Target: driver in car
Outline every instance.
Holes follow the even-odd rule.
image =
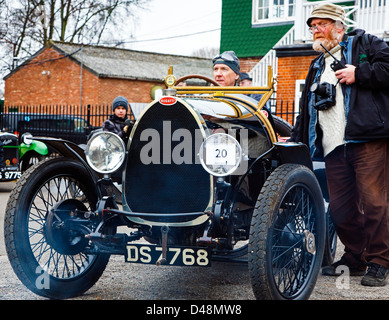
[[[214,57],[212,61],[213,63],[213,73],[215,81],[221,86],[236,86],[239,80],[240,64],[239,60],[236,55],[234,51],[226,51]]]
[[[240,73],[240,62],[236,55],[234,51],[226,51],[221,54],[215,56],[212,61],[213,63],[213,70],[214,80],[221,86],[245,86],[239,83],[244,79],[239,77],[246,74],[248,79],[247,73]],[[269,119],[274,128],[274,123],[271,116],[270,105],[269,100],[263,108],[265,114]],[[262,94],[249,94],[248,96],[254,99],[258,102],[262,98]],[[251,86],[251,81],[249,86]]]
[[[234,51],[226,51],[212,58],[214,79],[220,86],[238,86],[240,78],[240,62]],[[265,152],[270,148],[270,143],[263,133],[255,130],[250,130],[247,139],[247,150],[249,158],[255,159]],[[240,197],[245,204],[254,203],[254,197],[250,193],[250,184],[249,180],[252,177],[246,177],[242,183],[240,193]],[[227,132],[231,129],[236,130],[245,129],[233,121],[225,119],[217,123],[222,127],[215,130],[215,132]],[[273,121],[269,109],[265,108],[266,112],[265,114],[269,119],[272,125]],[[258,103],[258,101],[253,98],[253,103]],[[244,204],[240,203],[238,204],[242,206]]]

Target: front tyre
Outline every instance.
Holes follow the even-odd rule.
[[[293,164],[284,164],[276,169],[269,177],[261,190],[253,215],[251,226],[248,252],[249,272],[254,294],[257,299],[274,299],[278,300],[301,299],[308,299],[315,285],[321,266],[325,241],[326,224],[323,199],[320,187],[312,171],[304,166]]]
[[[25,286],[35,293],[42,296],[55,299],[62,299],[77,296],[88,290],[101,276],[109,260],[109,255],[93,255],[84,253],[87,243],[82,234],[61,228],[70,217],[67,212],[79,210],[95,210],[98,198],[95,184],[85,168],[79,162],[64,158],[56,158],[40,162],[25,173],[18,181],[10,196],[6,209],[4,227],[5,244],[9,260],[15,273]],[[59,205],[66,210],[59,210],[56,215],[52,209]]]

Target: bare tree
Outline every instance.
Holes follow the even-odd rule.
[[[15,58],[23,58],[29,56],[44,45],[48,45],[51,40],[58,41],[99,44],[106,39],[112,40],[114,36],[108,31],[124,29],[135,8],[143,8],[145,4],[153,0],[15,0],[0,0],[0,42],[2,46],[3,55]],[[8,68],[12,65],[8,61]]]
[[[204,47],[206,48],[201,48],[196,50],[192,52],[192,55],[195,56],[206,58],[212,58],[215,56],[219,53],[219,49],[218,47],[210,48],[208,47]]]

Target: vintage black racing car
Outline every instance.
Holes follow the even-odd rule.
[[[125,262],[159,265],[209,267],[214,260],[247,262],[254,294],[257,299],[307,299],[313,290],[328,243],[327,221],[322,191],[314,172],[306,145],[278,141],[275,121],[261,111],[273,92],[274,82],[270,68],[268,86],[250,88],[207,86],[174,86],[183,78],[175,80],[171,70],[165,81],[168,87],[163,97],[152,102],[138,118],[129,134],[127,146],[117,135],[107,132],[97,132],[89,141],[85,150],[70,142],[59,139],[33,137],[57,150],[62,157],[43,161],[30,168],[19,180],[8,201],[5,222],[5,240],[8,257],[15,272],[24,285],[37,294],[46,297],[60,299],[80,295],[93,286],[102,274],[111,255],[122,255]],[[110,175],[123,167],[121,193],[112,182]],[[254,92],[264,94],[259,103],[245,95]],[[191,75],[190,77],[214,81],[205,77]],[[124,227],[129,227],[126,233],[117,232]]]

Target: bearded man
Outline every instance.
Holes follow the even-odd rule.
[[[301,112],[292,133],[290,141],[302,142],[308,145],[313,160],[325,161],[330,202],[331,216],[338,235],[345,248],[342,258],[330,266],[323,267],[322,274],[338,276],[347,268],[351,276],[363,276],[360,284],[370,286],[382,286],[386,284],[389,271],[389,227],[388,223],[389,153],[389,48],[384,41],[359,29],[346,34],[345,11],[339,6],[327,3],[315,7],[306,23],[313,35],[313,48],[321,54],[312,61],[307,76],[300,105]],[[323,46],[341,63],[337,66],[333,66],[334,58],[326,52]]]

